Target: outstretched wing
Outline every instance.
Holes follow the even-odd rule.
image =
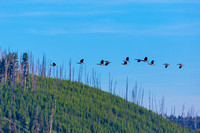
[[[129,57],[127,57],[126,59],[127,63],[129,61]]]
[[[146,57],[145,56],[144,61],[147,61],[149,59]]]
[[[80,63],[83,63],[84,61],[84,59],[82,59],[81,58]]]
[[[53,65],[51,66],[56,66],[56,65],[53,61]]]
[[[106,61],[105,66],[106,66],[111,62],[108,61]]]

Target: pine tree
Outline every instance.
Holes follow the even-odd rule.
[[[3,56],[2,59],[0,61],[0,70],[1,78],[0,76],[1,80],[1,83],[4,83],[5,73],[5,58]]]
[[[23,73],[24,83],[24,90],[26,87],[27,78],[29,71],[29,65],[28,61],[29,63],[28,53],[23,53],[22,61],[21,65],[22,64]]]

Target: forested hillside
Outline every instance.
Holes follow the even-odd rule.
[[[27,53],[23,53],[22,59],[18,60],[18,56],[16,52],[3,55],[0,61],[0,72],[1,76],[0,78],[1,82],[0,87],[0,132],[45,132],[49,133],[50,132],[88,132],[127,132],[136,133],[138,132],[143,133],[147,132],[170,133],[186,133],[190,132],[189,130],[171,122],[152,112],[142,107],[138,106],[110,93],[104,92],[99,89],[91,87],[75,81],[65,80],[57,78],[51,78],[51,76],[46,76],[46,69],[44,61],[40,69],[37,65],[34,70],[34,63],[29,58]],[[55,72],[55,67],[49,70]],[[40,70],[40,73],[37,71]]]
[[[184,126],[188,128],[198,132],[200,133],[200,118],[199,116],[195,116],[187,115],[186,117],[178,116],[179,117],[172,115],[171,116],[167,116],[166,119],[170,120],[171,122],[176,123],[180,125]]]

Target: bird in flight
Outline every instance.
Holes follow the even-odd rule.
[[[108,64],[112,62],[106,61],[105,61],[105,66],[110,65]]]
[[[123,64],[122,62],[122,65],[127,65],[127,62],[125,60]]]
[[[134,59],[138,61],[136,62],[140,62],[144,60],[141,59]]]
[[[129,58],[129,57],[127,57],[125,61],[128,63],[129,61],[130,63]]]
[[[103,66],[104,64],[104,60],[102,60],[101,59],[100,64],[96,64],[99,65]]]
[[[53,64],[51,66],[55,67],[56,65],[53,61]]]
[[[183,65],[184,64],[176,64],[179,65],[179,69],[181,69]]]
[[[166,63],[162,65],[165,65],[165,69],[166,68],[171,64]]]
[[[143,61],[146,62],[148,62],[148,58],[146,56]]]
[[[84,63],[84,59],[81,59],[80,62],[76,63],[79,64],[84,64],[83,61]]]
[[[149,65],[154,65],[154,60],[152,60],[150,64],[149,62]]]

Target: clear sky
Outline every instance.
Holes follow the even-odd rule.
[[[155,96],[158,101],[164,95],[166,108],[170,112],[172,106],[176,106],[177,113],[180,114],[184,103],[187,109],[193,105],[200,116],[200,43],[200,0],[102,0],[98,1],[90,0],[16,0],[9,1],[5,0],[0,0],[0,44],[1,48],[22,53],[28,51],[32,52],[35,58],[41,58],[45,52],[48,62],[55,61],[58,65],[67,64],[71,57],[74,67],[78,70],[76,62],[83,58],[85,59],[85,65],[90,73],[93,67],[101,76],[102,80],[102,88],[108,91],[108,73],[110,72],[114,80],[118,80],[116,92],[123,97],[125,96],[125,84],[127,75],[129,79],[129,99],[131,99],[131,90],[134,86],[136,81],[144,86],[145,92],[145,103],[148,103],[148,97],[149,91]],[[133,59],[138,58],[143,58],[146,56],[151,60],[155,60],[155,66],[149,66],[145,63],[138,63]],[[102,59],[108,60],[112,62],[108,68],[95,65]],[[131,61],[128,66],[122,66],[121,63],[128,55]],[[182,62],[185,66],[179,71],[177,64]],[[167,63],[171,64],[168,69],[165,69],[162,64]]]

